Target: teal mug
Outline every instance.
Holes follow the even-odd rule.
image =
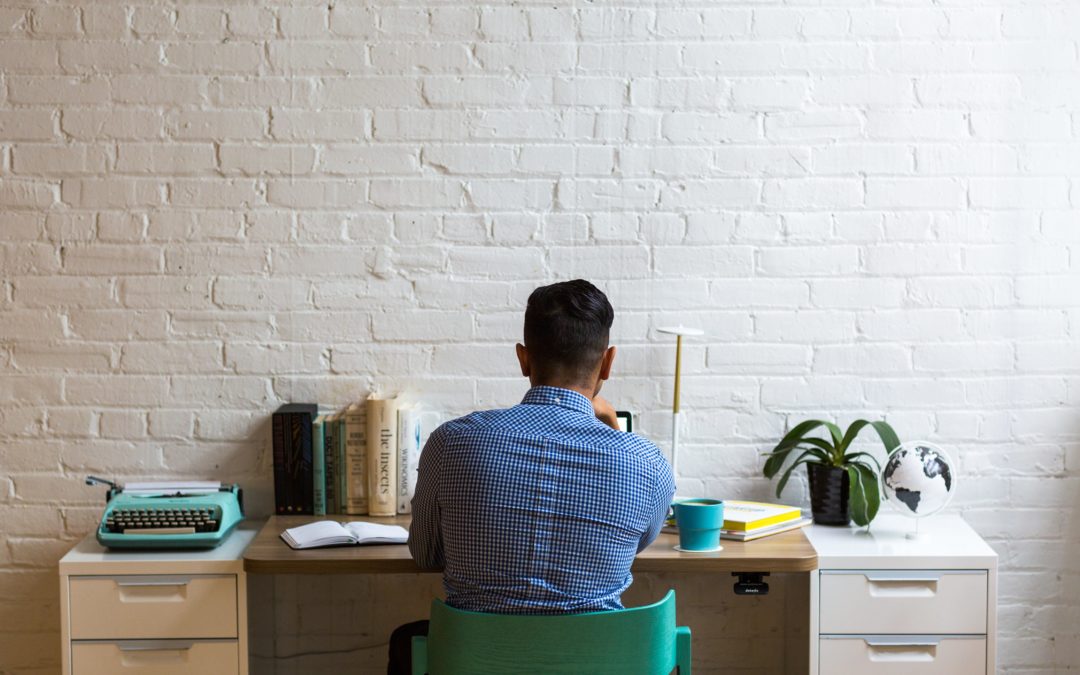
[[[720,535],[724,520],[724,501],[712,499],[689,499],[672,504],[679,535],[679,549],[685,551],[709,551],[720,550]]]

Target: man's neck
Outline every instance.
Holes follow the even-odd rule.
[[[585,387],[580,384],[571,384],[563,382],[552,382],[530,381],[532,387],[543,386],[554,387],[569,390],[580,394],[591,401],[595,395],[595,390],[592,388]]]

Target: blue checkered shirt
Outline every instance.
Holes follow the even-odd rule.
[[[409,540],[410,553],[422,568],[443,568],[448,605],[480,612],[545,614],[619,609],[621,595],[633,580],[630,570],[635,554],[653,541],[660,531],[675,488],[670,466],[655,445],[639,436],[612,429],[597,419],[589,398],[562,388],[542,386],[530,389],[520,404],[508,409],[477,412],[442,425],[432,434],[421,455]]]

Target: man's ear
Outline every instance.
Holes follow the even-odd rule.
[[[599,376],[599,380],[606,380],[609,378],[611,369],[616,353],[616,346],[609,346],[605,351],[602,358],[600,367]]]
[[[527,350],[525,346],[519,343],[515,347],[522,375],[526,377],[530,377],[531,373]]]

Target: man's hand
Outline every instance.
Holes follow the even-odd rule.
[[[602,422],[616,430],[619,430],[618,422],[616,412],[612,405],[601,396],[597,395],[592,399],[592,403],[596,417]]]

